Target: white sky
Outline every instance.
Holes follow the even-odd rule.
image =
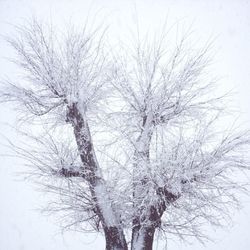
[[[56,25],[60,26],[70,21],[79,24],[83,23],[88,12],[96,14],[97,21],[105,19],[110,26],[111,38],[118,31],[122,33],[134,26],[136,8],[141,29],[156,28],[168,17],[170,23],[180,20],[188,26],[192,24],[195,34],[203,40],[212,37],[216,37],[215,44],[216,53],[214,68],[215,74],[223,78],[218,83],[220,89],[234,89],[236,93],[235,102],[242,114],[241,119],[249,128],[250,124],[250,79],[250,26],[250,1],[244,0],[212,0],[208,1],[196,0],[183,1],[177,0],[122,0],[98,0],[94,1],[82,0],[0,0],[0,35],[10,33],[13,28],[10,24],[21,24],[24,18],[28,18],[34,15],[46,20],[51,19]],[[66,233],[63,237],[59,232],[59,228],[53,219],[43,216],[33,209],[40,206],[45,200],[42,194],[35,191],[31,184],[26,182],[16,181],[17,177],[13,174],[21,168],[17,160],[1,156],[0,176],[0,250],[77,250],[104,249],[103,239],[94,235],[85,236],[79,233]],[[216,239],[216,243],[209,243],[204,247],[195,241],[192,246],[170,243],[169,250],[206,250],[233,250],[237,249],[244,250],[250,250],[249,226],[250,222],[250,198],[243,204],[245,208],[234,216],[235,226],[226,231],[219,230],[215,231],[208,229],[210,236]],[[1,38],[0,43],[0,77],[13,74],[14,67],[7,63],[5,58],[13,54]],[[0,110],[0,122],[1,134],[7,135],[13,138],[13,133],[3,123],[13,121],[16,115],[1,105]],[[6,149],[0,145],[0,153],[5,153]]]

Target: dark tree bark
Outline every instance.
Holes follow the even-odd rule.
[[[134,220],[133,223],[134,226],[132,232],[132,239],[131,250],[152,250],[153,248],[154,237],[156,229],[160,226],[161,222],[161,217],[166,208],[165,203],[159,203],[159,207],[152,206],[150,207],[149,216],[145,217],[145,221],[147,224],[147,226],[143,226],[143,222],[141,222],[137,219]]]
[[[105,236],[106,244],[106,250],[126,250],[128,249],[126,241],[124,236],[120,230],[116,227],[104,227]]]
[[[104,179],[100,175],[100,171],[98,162],[96,158],[91,136],[87,121],[83,114],[79,110],[76,103],[74,103],[70,106],[68,106],[67,120],[72,124],[76,141],[82,164],[81,171],[83,174],[81,175],[89,184],[90,189],[93,200],[96,206],[95,211],[101,222],[104,231],[106,242],[106,250],[128,250],[127,245],[125,237],[123,230],[117,221],[111,225],[110,225],[108,216],[112,217],[116,217],[114,210],[112,208],[111,200],[106,200],[110,208],[108,215],[103,213],[102,209],[101,204],[103,197],[100,197],[100,194],[96,190],[97,187],[102,187],[102,191],[106,193],[106,185]],[[105,197],[109,197],[106,194]]]

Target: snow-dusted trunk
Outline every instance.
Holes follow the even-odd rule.
[[[131,249],[134,250],[149,250],[153,249],[153,244],[154,238],[155,228],[153,227],[142,229],[139,227],[137,227],[133,229]]]
[[[101,222],[104,231],[106,242],[106,250],[127,250],[127,245],[125,237],[123,230],[119,224],[119,221],[113,208],[109,193],[108,193],[104,179],[102,178],[99,165],[95,155],[90,132],[86,118],[84,113],[79,110],[77,103],[73,103],[72,105],[68,106],[68,110],[67,117],[68,121],[72,124],[74,130],[74,134],[82,163],[82,171],[83,171],[85,180],[88,182],[89,186],[95,206],[95,212],[99,218]]]
[[[149,188],[148,178],[147,174],[149,170],[147,168],[148,164],[150,160],[149,156],[150,144],[152,135],[153,123],[153,119],[152,114],[149,114],[143,118],[142,130],[137,142],[136,148],[134,156],[135,157],[134,172],[134,189],[133,193],[134,199],[134,205],[135,213],[133,221],[131,248],[131,250],[149,250],[153,248],[154,233],[160,219],[158,215],[157,211],[153,205],[149,207],[144,207],[142,204],[145,195],[147,198],[150,187]]]
[[[132,233],[132,237],[131,250],[152,250],[153,246],[154,236],[156,228],[160,226],[161,217],[164,211],[165,211],[165,206],[162,210],[159,206],[158,210],[155,206],[152,205],[148,210],[147,216],[145,216],[144,221],[139,222],[138,218],[135,218],[133,222],[134,227],[133,228]]]

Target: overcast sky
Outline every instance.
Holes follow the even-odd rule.
[[[226,91],[232,89],[236,92],[234,99],[234,104],[239,110],[241,114],[240,120],[246,126],[250,127],[250,72],[249,68],[250,62],[250,1],[244,0],[213,0],[207,1],[203,0],[137,0],[98,0],[94,1],[78,0],[0,0],[0,33],[5,35],[13,31],[13,24],[22,24],[25,18],[36,16],[44,20],[50,20],[59,27],[69,22],[79,25],[83,24],[88,12],[91,15],[96,14],[97,21],[105,20],[109,25],[111,38],[117,36],[117,30],[121,34],[134,27],[137,15],[142,30],[157,29],[168,16],[169,24],[178,21],[188,26],[192,25],[195,34],[202,42],[211,37],[215,38],[214,47],[216,53],[213,67],[214,74],[222,78],[218,83],[218,87]],[[22,168],[17,160],[1,156],[0,179],[0,250],[78,250],[103,249],[104,243],[102,238],[95,235],[85,236],[79,233],[71,232],[61,235],[59,226],[53,218],[44,216],[34,210],[44,203],[46,197],[34,190],[30,183],[19,180],[15,173]],[[169,242],[169,250],[206,250],[233,250],[237,249],[244,250],[250,250],[250,199],[245,199],[243,209],[234,215],[234,226],[225,231],[219,229],[215,231],[208,229],[209,236],[216,239],[215,243],[209,243],[203,246],[196,242],[191,245],[182,245],[177,242]],[[2,38],[0,44],[0,77],[11,76],[15,68],[6,61],[6,57],[11,57],[12,53]],[[14,133],[4,124],[14,122],[15,114],[2,105],[0,109],[0,120],[1,134],[14,138]],[[0,146],[1,154],[6,153],[6,148]]]

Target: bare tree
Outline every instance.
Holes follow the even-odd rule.
[[[239,205],[237,195],[239,191],[246,191],[246,187],[233,176],[249,168],[249,163],[245,153],[250,141],[248,132],[218,131],[216,125],[224,110],[222,104],[224,97],[215,95],[214,82],[209,76],[208,67],[210,61],[208,45],[198,51],[187,47],[189,36],[185,34],[173,49],[169,49],[166,33],[151,42],[147,39],[137,43],[133,49],[120,47],[118,53],[106,50],[103,28],[89,30],[86,25],[81,32],[76,32],[72,27],[68,33],[58,34],[51,26],[47,27],[33,20],[29,25],[19,28],[19,36],[7,40],[17,53],[16,63],[24,72],[23,78],[18,82],[4,81],[1,94],[2,100],[15,102],[21,110],[28,125],[22,134],[27,138],[21,146],[13,145],[19,156],[23,157],[31,168],[30,172],[43,187],[60,198],[49,203],[49,211],[59,212],[66,228],[77,227],[81,230],[92,230],[105,233],[106,249],[128,249],[128,245],[134,250],[152,250],[155,233],[174,234],[183,239],[191,235],[201,240],[208,236],[202,233],[203,225],[208,222],[218,227],[230,218],[230,210]]]

